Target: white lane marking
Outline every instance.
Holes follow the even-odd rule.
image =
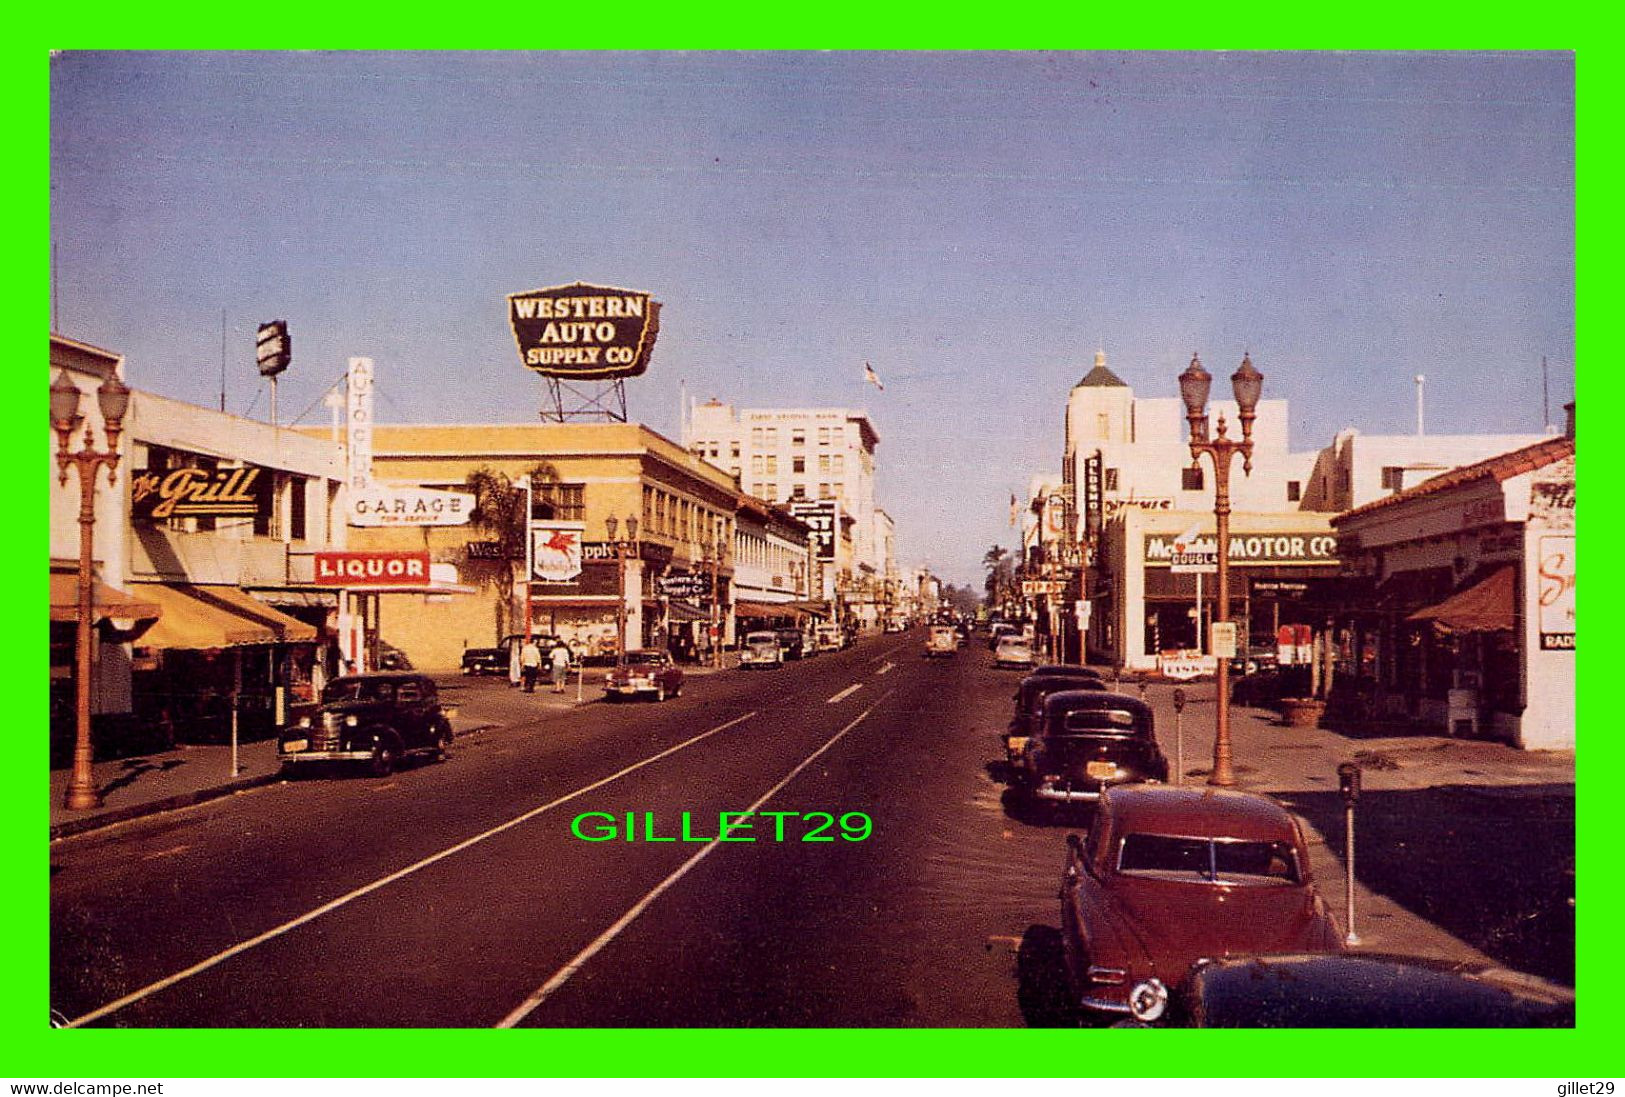
[[[737,823],[724,830],[657,885],[616,921],[497,1024],[495,1028],[511,1028],[531,1014],[590,960],[642,914],[658,897],[670,888],[716,848],[723,838],[737,828]],[[888,693],[856,717],[795,767],[742,813],[747,816],[754,813],[807,767],[871,714]]]
[[[353,901],[587,793],[593,791],[704,739],[756,716],[758,712],[753,710],[620,770],[605,778],[564,795],[369,884],[347,893],[298,917],[226,949],[179,972],[134,991],[67,1023],[66,1027],[76,1028],[99,1019],[316,919]]]
[[[891,671],[895,665],[888,661],[876,670],[876,676],[881,676]]]
[[[863,687],[861,683],[857,683],[850,686],[827,699],[826,704],[834,704],[846,698],[858,690]]]

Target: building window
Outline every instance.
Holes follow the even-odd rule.
[[[791,500],[804,500],[806,497],[806,485],[803,483],[797,483],[792,486]]]
[[[735,440],[730,442],[730,458],[736,461],[740,459],[741,453],[741,445],[739,441]]]
[[[778,428],[774,427],[765,428],[765,445],[770,448],[776,448],[779,444],[779,435]]]
[[[1097,416],[1097,437],[1101,440],[1110,440],[1110,418],[1108,413],[1099,413]]]
[[[307,478],[295,476],[290,481],[289,535],[292,540],[302,541],[307,539]]]
[[[844,498],[844,484],[840,482],[835,482],[833,485],[834,496],[839,499]]]
[[[1103,470],[1103,491],[1115,491],[1119,490],[1119,469],[1115,468],[1107,468]]]
[[[842,474],[844,471],[844,454],[837,453],[832,456],[832,472],[836,474]]]
[[[833,497],[830,483],[824,482],[819,484],[818,488],[819,494],[819,499],[828,499]]]
[[[580,521],[585,518],[584,493],[584,484],[541,483],[534,486],[532,496],[532,517],[545,520]]]
[[[760,449],[764,443],[764,428],[754,426],[751,430],[751,444],[754,449]]]
[[[775,482],[769,482],[765,485],[766,493],[763,497],[769,501],[777,501],[778,488]]]
[[[826,426],[822,426],[818,428],[818,444],[821,446],[826,446],[830,444],[830,429]]]
[[[805,473],[806,469],[806,460],[804,456],[797,455],[792,458],[792,472],[798,474]]]
[[[252,526],[254,535],[262,537],[274,537],[280,534],[278,519],[284,507],[282,492],[286,482],[283,478],[271,472],[272,480],[271,507],[269,512],[258,511],[253,515]]]
[[[762,454],[758,453],[752,455],[751,462],[751,470],[754,475],[761,475],[764,470],[765,459]]]
[[[1289,480],[1286,485],[1287,499],[1290,502],[1296,502],[1301,500],[1301,482],[1296,480]]]
[[[1182,489],[1188,491],[1199,491],[1203,489],[1204,484],[1203,469],[1199,466],[1192,467],[1188,466],[1182,469]]]
[[[806,434],[805,429],[799,428],[794,428],[791,433],[791,442],[792,446],[799,447],[804,446],[806,441]]]
[[[1384,490],[1397,491],[1402,490],[1403,486],[1404,468],[1396,466],[1386,466],[1381,469],[1381,486]]]

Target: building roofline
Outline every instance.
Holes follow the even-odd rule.
[[[1334,517],[1331,522],[1336,526],[1352,518],[1359,517],[1412,500],[1429,496],[1479,480],[1491,479],[1501,482],[1559,461],[1575,453],[1575,440],[1570,437],[1558,437],[1545,440],[1442,473],[1419,484],[1352,509]]]

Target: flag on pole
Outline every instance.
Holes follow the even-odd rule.
[[[1010,511],[1009,524],[1013,527],[1017,525],[1018,521],[1019,509],[1016,495],[1013,492],[1010,496]]]
[[[884,391],[884,387],[876,373],[868,362],[864,362],[864,380],[872,384],[879,390]]]

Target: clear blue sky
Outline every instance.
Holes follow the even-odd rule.
[[[1549,358],[1554,410],[1571,397],[1574,356],[1574,66],[1568,54],[664,54],[658,55],[64,54],[52,62],[52,207],[58,330],[126,354],[133,385],[207,405],[219,400],[222,309],[227,315],[227,409],[266,417],[269,402],[251,362],[254,327],[273,316],[291,322],[296,354],[279,396],[284,421],[304,413],[357,353],[375,358],[384,421],[528,421],[540,406],[544,384],[520,363],[506,322],[505,293],[580,280],[651,291],[665,306],[650,372],[627,384],[631,415],[676,438],[680,388],[742,406],[829,405],[867,408],[880,434],[879,502],[896,518],[902,561],[980,585],[979,559],[990,543],[1012,544],[1007,497],[1060,462],[1063,400],[1100,345],[1139,395],[1168,395],[1193,350],[1221,377],[1250,349],[1272,396],[1291,400],[1293,449],[1315,448],[1345,425],[1380,434],[1414,429],[1414,373],[1426,373],[1430,432],[1527,432],[1541,429],[1541,356]],[[887,384],[883,393],[861,383],[866,359]]]

